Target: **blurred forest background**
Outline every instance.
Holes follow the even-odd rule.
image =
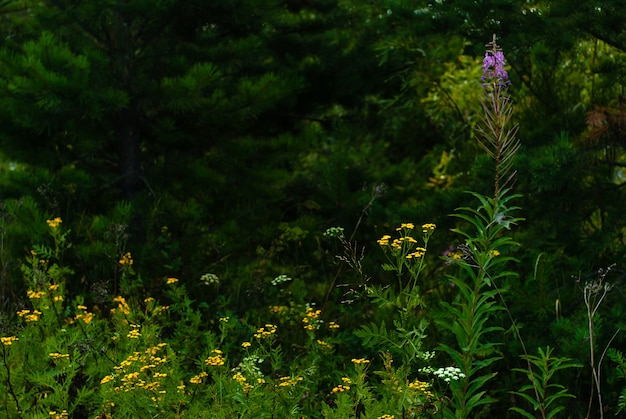
[[[531,348],[557,344],[559,355],[585,360],[587,328],[580,281],[596,277],[598,268],[614,267],[608,279],[617,285],[602,306],[597,332],[600,346],[625,324],[623,271],[626,246],[626,107],[626,9],[621,1],[519,0],[221,0],[7,1],[0,3],[0,235],[0,308],[8,316],[27,301],[19,265],[32,244],[48,240],[46,219],[61,216],[74,244],[63,257],[75,272],[67,290],[103,306],[118,292],[119,256],[131,251],[139,275],[136,292],[159,296],[165,275],[177,276],[207,313],[254,316],[278,297],[270,280],[282,274],[293,278],[284,300],[317,303],[346,325],[377,314],[346,304],[344,284],[387,283],[392,275],[379,269],[383,257],[375,241],[402,222],[438,224],[430,245],[432,263],[422,288],[433,302],[450,292],[439,256],[460,242],[450,230],[458,222],[448,216],[459,207],[473,204],[468,190],[489,194],[493,186],[493,164],[473,139],[480,107],[482,56],[494,33],[506,56],[521,147],[515,161],[519,214],[526,219],[514,228],[514,238],[523,245],[516,253],[518,278],[509,285],[508,304]],[[324,231],[340,226],[363,258],[360,274],[335,257],[345,251]],[[588,392],[589,373],[571,379],[574,394]],[[612,345],[624,348],[624,336],[618,335]],[[616,400],[617,385],[605,398]],[[511,334],[511,353],[518,346]],[[429,339],[441,339],[434,330]]]

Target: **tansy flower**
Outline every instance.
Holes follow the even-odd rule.
[[[270,324],[266,324],[265,327],[259,328],[255,334],[254,335],[255,338],[259,339],[272,337],[276,332],[277,328],[275,325]]]
[[[206,364],[210,366],[222,366],[226,363],[222,355],[222,351],[216,349],[212,351],[215,355],[208,357],[205,361]]]
[[[346,385],[339,385],[335,387],[332,390],[333,393],[338,393],[350,390],[350,386]]]
[[[16,336],[9,336],[7,337],[0,337],[0,341],[3,345],[8,346],[12,345],[13,342],[19,340]]]
[[[297,383],[303,380],[303,377],[297,376],[299,377],[292,377],[286,376],[288,377],[282,377],[278,380],[280,381],[278,385],[281,387],[295,386]]]
[[[205,372],[201,372],[201,373],[195,376],[190,379],[190,383],[195,384],[199,384],[202,382],[202,378],[207,376],[209,375]]]
[[[428,233],[433,231],[436,227],[436,225],[431,223],[427,223],[427,224],[422,225],[422,229],[423,233]]]
[[[60,217],[56,217],[56,218],[49,220],[46,221],[50,228],[55,229],[62,223],[62,219]]]
[[[102,378],[100,382],[101,384],[102,385],[114,380],[114,376],[112,375],[108,375],[103,378]]]
[[[133,265],[133,261],[132,256],[130,252],[128,252],[124,254],[118,262],[119,264],[123,266],[128,265]]]
[[[168,285],[171,284],[177,283],[179,280],[176,278],[172,277],[168,277],[166,282]]]

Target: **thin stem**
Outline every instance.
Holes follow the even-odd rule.
[[[13,398],[15,402],[17,409],[18,413],[22,416],[22,411],[20,407],[19,402],[12,385],[11,378],[10,369],[7,362],[7,358],[6,349],[4,344],[0,344],[1,347],[2,345],[2,350],[4,365],[7,372],[7,383],[9,390],[9,392]],[[7,408],[8,410],[8,405]]]

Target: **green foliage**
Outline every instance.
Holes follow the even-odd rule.
[[[615,370],[617,376],[621,379],[626,379],[626,359],[621,351],[619,351],[614,348],[608,348],[607,355],[611,361],[617,364]],[[618,413],[625,409],[626,409],[626,385],[622,390],[618,400],[617,411]]]
[[[568,368],[581,368],[582,364],[573,362],[568,358],[560,358],[551,356],[554,348],[546,347],[545,351],[541,348],[538,349],[538,356],[532,355],[524,355],[523,358],[529,362],[529,368],[532,363],[533,369],[516,369],[514,370],[526,374],[531,384],[524,385],[520,390],[512,393],[518,395],[531,404],[534,412],[540,411],[542,418],[552,418],[565,409],[565,406],[559,404],[559,399],[567,397],[574,397],[564,385],[550,382],[554,375],[559,371]],[[535,418],[536,416],[528,411],[518,407],[512,407],[511,410],[527,418]]]
[[[472,414],[505,417],[508,413],[509,390],[523,387],[523,376],[506,372],[523,365],[521,340],[507,338],[511,332],[524,337],[528,348],[558,347],[559,355],[588,365],[589,319],[572,276],[585,280],[601,266],[619,265],[626,255],[624,214],[624,116],[622,94],[626,78],[624,10],[619,1],[476,1],[330,0],[145,1],[48,1],[16,0],[0,5],[0,27],[5,35],[0,50],[0,202],[0,307],[6,334],[15,323],[34,328],[14,315],[22,309],[34,309],[26,294],[32,284],[23,276],[63,278],[64,312],[46,315],[45,325],[72,317],[72,302],[88,307],[101,322],[101,347],[113,348],[107,333],[116,329],[105,321],[122,293],[133,312],[147,309],[149,296],[171,308],[155,340],[142,343],[144,351],[159,343],[191,340],[176,349],[183,381],[200,373],[195,364],[219,348],[235,366],[244,356],[239,345],[267,322],[280,326],[271,355],[283,374],[308,379],[303,399],[286,395],[280,409],[270,404],[284,395],[273,388],[252,398],[227,372],[206,378],[206,401],[217,393],[225,416],[249,415],[257,410],[278,416],[306,410],[335,417],[434,414],[423,393],[401,396],[429,361],[411,356],[443,344],[459,352],[456,335],[442,325],[455,319],[439,315],[443,302],[467,316],[461,305],[471,300],[480,270],[471,259],[439,265],[436,256],[459,248],[458,230],[469,233],[460,242],[477,247],[467,255],[489,264],[481,293],[486,308],[507,307],[512,324],[500,309],[484,314],[484,328],[505,328],[480,334],[480,344],[503,344],[484,350],[501,359],[476,372],[474,378],[496,374],[476,391],[498,400],[475,409]],[[514,186],[527,221],[510,231],[503,227],[494,240],[510,237],[491,259],[472,221],[478,217],[485,228],[493,215],[474,211],[476,196],[462,193],[469,189],[485,199],[492,196],[495,163],[474,140],[479,138],[498,161],[492,137],[480,136],[480,60],[494,32],[506,52],[511,84],[511,127],[519,123],[521,146],[507,161],[513,166],[494,186]],[[577,397],[559,400],[571,417],[593,415],[585,405],[597,392],[588,385],[599,377],[607,416],[615,412],[623,386],[609,375],[598,346],[624,346],[623,334],[611,335],[624,327],[623,284],[619,279],[594,316],[595,370],[561,369],[556,380]],[[376,239],[406,220],[428,220],[438,224],[421,264],[377,251]],[[334,332],[333,352],[319,353],[301,323],[308,307],[322,309],[322,318],[340,321],[343,329]],[[348,359],[366,356],[372,360],[366,383],[357,393],[331,391],[353,373]],[[72,245],[54,257],[55,239],[43,221],[62,216],[64,233],[71,229]],[[97,380],[76,374],[68,385],[92,401]],[[133,353],[121,348],[111,364],[88,377],[102,377]],[[319,376],[303,373],[313,361],[302,348],[321,357]],[[344,242],[323,236],[328,226],[345,227]],[[445,380],[433,378],[435,398],[450,395]],[[43,371],[53,347],[28,365]],[[431,363],[453,365],[450,354],[438,353]],[[135,417],[127,398],[117,413]],[[31,259],[31,249],[50,262],[46,267]],[[186,405],[194,417],[204,414],[195,402]],[[181,278],[176,288],[165,283],[169,277]],[[385,367],[387,349],[396,364]],[[458,217],[446,217],[456,208],[465,208]],[[119,265],[128,252],[133,264]],[[292,279],[274,286],[281,274]],[[515,184],[505,184],[516,168]],[[355,336],[357,329],[377,338]],[[267,377],[271,363],[261,363]],[[403,292],[413,282],[420,287]]]
[[[504,190],[498,198],[489,198],[475,194],[482,204],[477,209],[465,208],[454,216],[469,223],[473,228],[472,232],[455,228],[456,232],[466,237],[466,243],[458,247],[455,253],[448,256],[448,262],[460,265],[461,275],[448,277],[449,281],[458,289],[458,297],[452,304],[442,301],[437,324],[453,334],[455,347],[442,342],[440,349],[449,355],[454,364],[459,366],[464,376],[451,384],[453,396],[451,410],[445,410],[446,414],[455,417],[466,417],[479,406],[492,403],[496,400],[486,394],[486,390],[482,390],[486,383],[496,375],[489,369],[501,357],[498,353],[498,347],[503,344],[494,340],[494,333],[503,331],[501,327],[491,324],[494,317],[506,308],[495,299],[501,296],[506,279],[515,274],[505,269],[506,263],[514,259],[501,253],[512,250],[517,245],[509,235],[501,235],[520,219],[510,215],[517,207],[507,207],[508,201],[516,197],[505,195],[508,191]]]

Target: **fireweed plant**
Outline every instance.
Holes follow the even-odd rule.
[[[460,273],[447,279],[458,289],[457,299],[451,304],[442,301],[443,313],[437,323],[453,334],[456,345],[441,344],[439,348],[448,355],[461,372],[460,379],[450,382],[452,396],[450,405],[444,408],[444,417],[464,418],[475,415],[477,409],[496,400],[486,391],[486,385],[495,375],[489,367],[501,358],[497,333],[504,330],[493,321],[499,312],[506,312],[523,349],[526,367],[514,370],[526,374],[530,383],[512,393],[527,401],[532,409],[512,406],[511,410],[527,418],[552,418],[565,407],[557,403],[560,398],[572,397],[562,385],[551,383],[551,379],[558,370],[581,366],[566,358],[553,357],[551,348],[539,349],[539,356],[528,355],[519,330],[507,307],[504,297],[508,279],[517,274],[506,269],[506,264],[517,261],[506,253],[520,246],[506,232],[522,219],[512,214],[520,208],[509,204],[517,196],[510,191],[516,173],[512,168],[513,158],[521,145],[516,136],[518,127],[511,122],[513,110],[510,98],[507,93],[510,83],[505,67],[505,55],[497,45],[495,37],[488,45],[482,65],[483,96],[481,100],[482,112],[477,130],[479,146],[495,161],[495,181],[493,197],[471,193],[481,204],[476,208],[460,208],[453,216],[460,219],[466,225],[453,230],[465,238],[464,243],[458,246],[455,252],[448,256],[446,262],[459,265]]]

